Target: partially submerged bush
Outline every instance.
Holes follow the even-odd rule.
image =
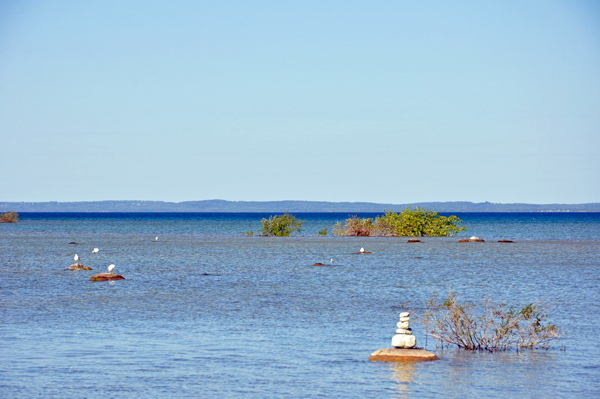
[[[327,226],[325,226],[325,227],[317,232],[317,235],[322,236],[326,236],[328,232]]]
[[[462,221],[457,217],[453,215],[448,217],[442,216],[435,212],[418,207],[413,210],[407,208],[398,214],[389,210],[385,215],[377,217],[374,221],[370,218],[358,218],[356,215],[346,220],[343,226],[339,221],[334,227],[334,235],[345,236],[408,236],[412,237],[417,236],[434,236],[438,237],[447,236],[452,236],[458,232],[467,230],[465,226],[458,226]]]
[[[369,236],[373,235],[374,226],[372,218],[358,218],[356,214],[346,220],[344,227],[339,221],[335,226],[334,224],[333,235],[344,236]]]
[[[484,298],[480,303],[460,302],[451,289],[448,297],[443,302],[438,302],[437,294],[429,301],[424,315],[415,315],[418,322],[422,323],[428,335],[434,338],[436,347],[451,344],[470,350],[484,350],[492,352],[500,350],[517,349],[549,348],[551,343],[560,339],[564,332],[559,330],[555,325],[548,322],[546,312],[549,307],[541,301],[527,305],[521,309],[516,309],[505,304],[494,305],[490,298]]]
[[[265,236],[289,236],[293,231],[302,232],[301,225],[302,221],[287,212],[286,213],[282,215],[276,215],[270,216],[268,220],[263,218],[261,222],[262,224],[261,233]]]
[[[447,217],[439,215],[437,212],[418,207],[413,210],[409,208],[404,209],[399,215],[389,210],[384,216],[377,217],[375,221],[375,229],[377,235],[390,236],[433,236],[437,237],[452,236],[458,232],[466,230],[466,226],[457,226],[463,221],[454,215]]]
[[[0,223],[14,223],[19,221],[18,213],[10,211],[9,212],[3,213],[0,214]]]
[[[244,234],[247,236],[253,236],[254,234],[254,232],[252,231],[248,231]]]

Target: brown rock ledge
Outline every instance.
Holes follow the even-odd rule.
[[[84,265],[76,263],[68,267],[68,270],[93,270],[93,269]]]
[[[374,352],[369,356],[369,361],[392,361],[399,362],[422,361],[440,360],[434,353],[433,353],[423,349],[409,349],[389,348],[381,349]]]
[[[421,243],[421,240],[417,239],[416,239],[412,238],[414,239],[410,239],[406,242],[411,243]]]
[[[117,280],[126,279],[122,276],[114,273],[101,273],[95,275],[90,278],[90,281],[102,281],[113,280]]]

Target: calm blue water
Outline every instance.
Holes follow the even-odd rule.
[[[477,235],[487,242],[458,244],[458,238],[425,238],[423,244],[408,244],[401,238],[316,237],[316,232],[346,218],[348,214],[322,214],[295,214],[304,220],[304,233],[289,238],[245,237],[243,232],[260,230],[260,220],[269,214],[23,214],[20,224],[0,224],[0,397],[178,397],[342,397],[404,398],[415,397],[598,397],[600,393],[600,213],[458,214],[468,228],[461,236]],[[567,331],[564,350],[494,353],[472,353],[454,349],[438,350],[429,339],[426,347],[443,359],[436,362],[396,364],[367,361],[370,352],[390,346],[399,313],[408,306],[420,310],[434,293],[447,294],[449,286],[464,299],[477,299],[487,295],[517,306],[545,298],[558,305],[550,317]],[[89,277],[113,263],[126,280],[113,282],[89,282]],[[76,252],[93,271],[66,271]],[[427,344],[421,326],[412,323],[420,347]],[[333,267],[311,267],[314,262],[327,263],[334,257]],[[374,253],[370,255],[351,255],[361,247]],[[498,244],[500,238],[514,239],[515,244]],[[92,248],[100,247],[100,254],[91,255]]]

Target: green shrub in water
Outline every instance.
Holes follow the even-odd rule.
[[[261,234],[264,236],[289,236],[293,231],[302,232],[301,225],[302,221],[287,212],[282,215],[273,215],[266,219],[263,218],[261,222],[262,223]]]

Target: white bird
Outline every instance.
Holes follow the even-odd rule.
[[[155,239],[155,241],[158,241],[158,235]]]
[[[362,247],[361,246],[360,251],[361,253],[365,252],[364,248]]]
[[[108,271],[109,273],[113,271],[115,267],[115,266],[116,265],[112,264],[108,266]]]
[[[94,248],[92,252],[94,254],[99,252],[99,249],[98,248]]]
[[[330,262],[332,265],[333,261],[333,258],[331,258]]]
[[[76,254],[75,253],[74,258],[75,262],[78,263],[79,259],[78,255]]]

